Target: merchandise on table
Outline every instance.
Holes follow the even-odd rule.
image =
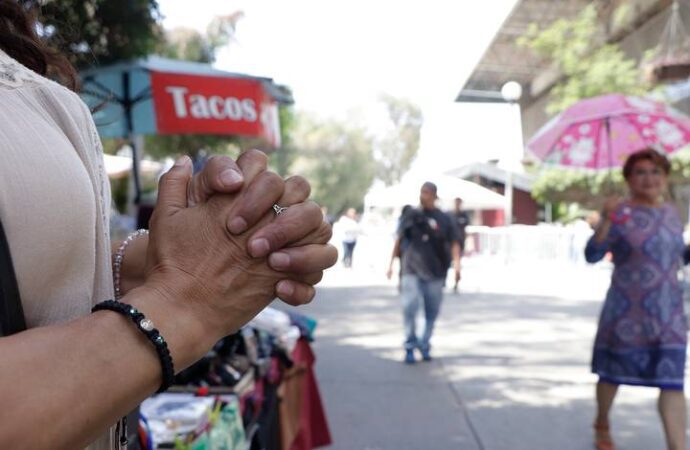
[[[140,441],[153,443],[140,447],[147,450],[164,449],[187,450],[306,450],[330,444],[331,438],[313,370],[315,359],[309,346],[317,321],[296,313],[287,313],[268,307],[253,321],[237,333],[220,340],[209,353],[196,363],[177,375],[175,384],[168,392],[148,399],[141,405],[141,416]]]

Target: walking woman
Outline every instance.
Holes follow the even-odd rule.
[[[649,149],[632,154],[626,162],[623,171],[629,190],[629,199],[622,201],[613,197],[606,201],[601,222],[585,251],[587,261],[591,263],[599,261],[609,252],[613,254],[614,269],[610,286],[601,314],[593,352],[592,371],[600,377],[596,388],[597,414],[594,424],[596,449],[610,450],[615,448],[609,429],[609,412],[620,384],[660,388],[658,406],[669,450],[686,450],[686,403],[684,393],[684,373],[686,357],[687,329],[683,311],[681,287],[677,275],[682,263],[684,248],[682,223],[675,208],[663,200],[670,168],[670,162],[656,151]]]
[[[266,169],[266,156],[256,151],[245,152],[236,163],[229,158],[212,158],[202,172],[193,177],[191,159],[183,156],[161,180],[157,205],[151,220],[150,235],[135,233],[123,242],[110,242],[108,223],[110,196],[99,138],[88,108],[71,89],[77,85],[75,73],[65,58],[45,46],[36,33],[37,23],[17,0],[0,0],[0,229],[0,306],[14,305],[0,311],[0,417],[0,445],[3,449],[110,450],[127,446],[123,420],[119,437],[114,424],[149,395],[166,389],[174,380],[174,374],[198,360],[221,338],[238,330],[277,296],[293,305],[310,301],[323,270],[337,262],[337,250],[326,244],[332,233],[317,204],[309,201],[309,184],[297,176],[284,181]]]

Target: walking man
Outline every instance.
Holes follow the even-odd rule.
[[[420,209],[412,210],[406,215],[399,228],[394,252],[398,253],[402,240],[407,240],[408,246],[402,258],[402,272],[401,293],[403,308],[405,335],[405,364],[415,364],[415,349],[419,350],[424,361],[431,361],[430,342],[434,327],[442,303],[443,289],[451,260],[454,264],[455,276],[458,280],[460,272],[460,248],[456,238],[455,226],[447,214],[436,208],[437,188],[434,183],[427,182],[421,187],[420,198]],[[425,320],[423,333],[419,339],[416,330],[416,317],[420,304],[423,305]]]
[[[456,236],[460,249],[460,257],[462,258],[465,253],[465,244],[467,235],[466,230],[467,226],[471,223],[471,218],[468,212],[462,209],[463,200],[458,197],[455,200],[455,209],[451,212],[451,216],[456,229]],[[460,279],[460,273],[456,273],[454,288],[454,291],[457,292],[458,286]]]

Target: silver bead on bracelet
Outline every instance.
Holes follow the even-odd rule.
[[[149,231],[145,229],[140,229],[128,235],[126,239],[121,244],[114,255],[113,270],[113,276],[115,300],[119,301],[122,297],[121,284],[121,270],[126,249],[129,244],[138,238],[149,234]]]

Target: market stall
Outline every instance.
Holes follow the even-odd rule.
[[[141,150],[137,144],[137,136],[161,134],[207,134],[245,137],[255,139],[257,143],[267,149],[280,147],[280,128],[278,105],[282,103],[292,103],[292,97],[288,89],[275,83],[269,78],[233,73],[215,69],[211,65],[150,56],[143,59],[86,70],[81,73],[83,84],[81,95],[84,100],[94,111],[94,119],[101,137],[129,139],[133,154],[133,176],[135,188],[135,203],[139,203],[141,191],[139,179]]]
[[[177,375],[175,384],[168,392],[148,398],[138,410],[132,413],[119,431],[128,449],[225,450],[306,450],[330,444],[331,438],[313,369],[315,358],[310,346],[316,324],[311,318],[267,308],[238,333],[224,338],[200,361]],[[144,59],[116,64],[82,72],[83,86],[81,96],[92,109],[100,136],[106,138],[124,138],[129,141],[132,157],[106,156],[105,165],[108,173],[114,180],[131,170],[135,188],[134,204],[141,201],[141,172],[161,170],[160,163],[141,161],[140,135],[196,134],[237,136],[251,139],[265,150],[280,147],[279,103],[292,103],[289,90],[274,83],[271,79],[221,71],[209,65],[150,56]]]
[[[314,320],[302,315],[267,308],[238,333],[224,338],[202,360],[177,375],[175,384],[168,392],[151,397],[141,405],[136,440],[142,449],[206,450],[211,449],[236,450],[307,450],[331,444],[331,437],[313,369],[315,359],[310,346],[316,324]]]

